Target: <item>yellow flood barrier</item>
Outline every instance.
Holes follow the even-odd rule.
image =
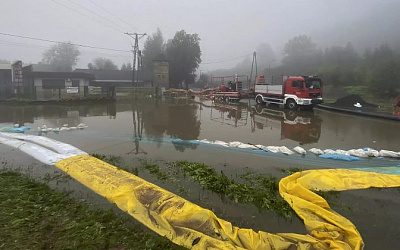
[[[281,180],[279,184],[280,194],[304,221],[309,235],[286,233],[273,234],[261,231],[256,232],[251,229],[243,229],[234,226],[229,222],[219,218],[211,211],[203,208],[136,176],[88,155],[78,155],[59,161],[55,165],[66,173],[98,194],[106,198],[150,229],[162,236],[166,237],[176,244],[189,248],[198,249],[360,249],[364,246],[362,239],[355,226],[347,219],[331,210],[328,204],[323,198],[311,191],[314,190],[328,191],[332,189],[336,191],[374,187],[400,187],[400,176],[348,170],[312,170],[296,173]]]

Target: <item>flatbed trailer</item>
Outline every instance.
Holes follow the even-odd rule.
[[[212,94],[212,99],[215,100],[228,102],[231,101],[239,101],[241,98],[241,93],[237,91],[220,91]]]

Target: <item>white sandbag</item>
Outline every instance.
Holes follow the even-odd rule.
[[[203,140],[199,140],[199,142],[207,144],[211,144],[211,142],[210,141],[206,139],[201,139]]]
[[[387,150],[380,150],[379,153],[380,156],[383,157],[398,158],[400,158],[400,152],[396,152]]]
[[[369,148],[365,148],[362,150],[364,150],[366,154],[370,157],[379,157],[380,155],[379,156],[379,151]]]
[[[336,154],[336,151],[331,149],[327,149],[323,150],[324,154]]]
[[[222,146],[227,147],[229,147],[228,143],[227,143],[223,141],[222,141],[217,140],[213,142],[213,144]]]
[[[89,127],[84,123],[81,123],[77,125],[77,128],[82,129]]]
[[[320,149],[314,148],[309,149],[310,152],[315,154],[318,155],[325,154],[323,153],[325,152]]]
[[[335,152],[336,154],[345,155],[349,156],[350,154],[348,151],[339,149],[337,150],[335,150]]]
[[[294,148],[292,149],[299,154],[304,155],[306,154],[306,150],[299,146],[297,146]]]
[[[266,146],[267,150],[273,153],[277,153],[281,151],[280,150],[279,147],[273,146],[267,146],[267,148]]]
[[[258,148],[253,145],[247,144],[241,144],[237,147],[243,149],[256,149]]]
[[[346,151],[352,156],[360,157],[365,158],[369,157],[367,153],[362,149],[353,149]]]
[[[284,154],[289,155],[294,154],[294,152],[290,150],[290,149],[285,146],[281,146],[280,148],[279,146],[279,151]]]
[[[237,147],[242,144],[244,143],[237,141],[233,141],[235,142],[230,142],[228,143],[229,147]]]
[[[258,144],[260,145],[256,145],[257,148],[265,151],[269,151],[267,146],[262,145]]]

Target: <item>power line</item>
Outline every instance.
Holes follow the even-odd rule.
[[[208,64],[214,64],[227,62],[237,60],[235,59],[239,59],[252,55],[252,53],[249,53],[241,56],[233,57],[229,58],[221,59],[214,61],[205,62],[200,63],[201,65]]]
[[[118,30],[117,33],[124,32],[118,28],[116,30],[115,26],[113,26],[106,22],[102,19],[97,20],[90,16],[76,9],[72,8],[69,6],[62,3],[58,2],[54,0],[49,0],[56,4],[70,10],[71,11],[79,14],[88,18],[89,19],[98,23],[100,23],[99,21],[100,20],[101,22],[101,25],[105,25],[109,27],[110,28],[115,31]]]
[[[0,47],[19,47],[25,49],[33,49],[37,50],[38,48],[41,49],[45,49],[49,47],[34,44],[22,43],[16,43],[9,41],[4,40],[0,40]],[[96,51],[90,51],[85,49],[84,48],[83,53],[88,54],[93,54],[93,52],[97,55],[101,55],[102,57],[113,58],[120,58],[125,60],[129,60],[131,58],[126,54],[113,54],[102,52]]]
[[[46,46],[35,44],[23,43],[10,41],[8,40],[0,40],[0,46],[4,46],[9,47],[7,46],[21,47],[31,49],[43,48],[45,49],[49,48]],[[93,53],[103,55],[109,57],[113,57],[126,58],[124,59],[130,58],[128,54],[112,54],[104,52],[94,51],[93,50],[91,51],[84,48],[83,51],[84,53],[93,54]]]
[[[117,29],[121,32],[123,33],[124,31],[122,26],[110,19],[97,13],[89,8],[79,3],[76,3],[71,0],[67,0],[71,3],[79,8],[83,9],[99,18],[102,20],[104,19],[105,20],[112,24]]]
[[[35,44],[21,43],[11,41],[7,40],[0,40],[0,44],[4,46],[13,46],[29,48],[48,48],[45,46]]]
[[[65,42],[54,40],[40,38],[32,37],[28,36],[18,35],[7,33],[0,32],[0,35],[14,37],[32,40],[47,42],[53,43],[64,44],[74,45],[80,47],[88,48],[93,49],[97,49],[110,51],[130,53],[132,51],[126,50],[116,49],[110,48],[93,46],[89,45],[85,45],[76,43],[69,42]]]
[[[115,15],[110,11],[109,11],[105,8],[98,4],[92,0],[89,0],[90,3],[95,6],[99,9],[113,17],[114,17],[114,19],[118,20],[122,23],[123,23],[132,29],[135,29],[135,27],[132,27],[131,24],[126,21],[118,16],[119,15]]]

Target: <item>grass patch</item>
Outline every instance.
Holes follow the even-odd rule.
[[[100,154],[92,153],[94,154],[89,154],[92,156],[110,164],[116,166],[120,165],[122,161],[121,157],[112,155],[108,155]]]
[[[286,169],[281,169],[282,173],[283,173],[289,176],[290,175],[295,174],[293,173],[304,171],[304,169],[300,168],[288,168]]]
[[[378,105],[381,110],[385,111],[392,112],[393,108],[393,98],[383,98],[379,96],[378,96],[367,87],[369,86],[357,85],[352,85],[344,87],[344,90],[349,94],[355,94],[360,96],[367,102],[372,103]]]
[[[282,217],[287,218],[291,218],[294,214],[294,212],[286,201],[284,201],[279,194],[278,189],[278,180],[274,177],[267,175],[258,174],[249,172],[243,175],[239,176],[239,180],[235,180],[225,175],[222,171],[219,173],[214,169],[204,164],[184,161],[179,161],[170,164],[181,170],[204,188],[226,197],[237,203],[252,204],[259,208],[273,211]]]
[[[22,175],[10,172],[0,172],[0,248],[5,249],[181,249],[174,245],[166,239],[157,235],[141,226],[126,222],[112,211],[96,210],[81,202],[74,201],[65,194],[54,191],[44,184],[37,183]]]
[[[142,164],[144,167],[146,169],[154,176],[158,179],[162,181],[172,180],[169,175],[162,171],[158,165],[153,163],[150,163],[146,161],[143,161]]]

